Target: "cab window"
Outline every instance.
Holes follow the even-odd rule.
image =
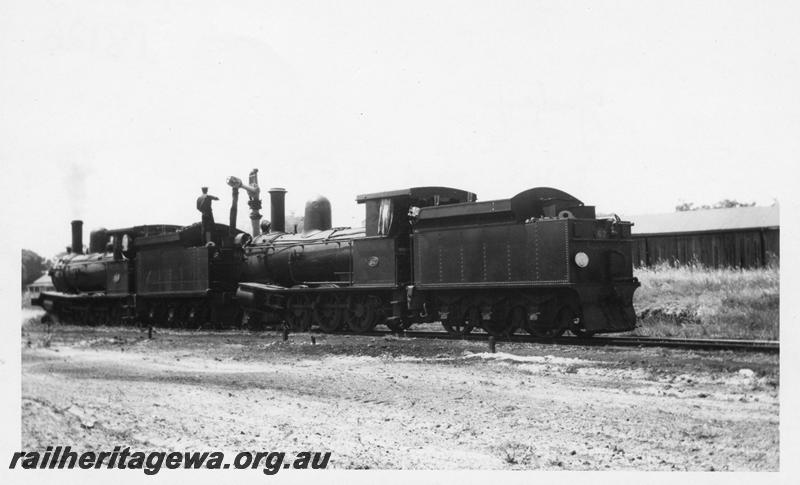
[[[392,199],[386,198],[380,200],[378,223],[378,229],[377,234],[379,235],[386,236],[390,234],[393,217],[393,206]]]

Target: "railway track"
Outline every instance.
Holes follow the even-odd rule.
[[[779,341],[725,339],[692,339],[657,337],[629,336],[596,336],[588,338],[571,336],[554,338],[544,338],[523,334],[515,334],[504,337],[494,337],[495,342],[551,344],[581,346],[651,347],[674,348],[704,350],[731,350],[768,353],[780,353]],[[484,333],[474,333],[462,336],[454,335],[441,331],[418,331],[410,330],[400,333],[389,330],[375,330],[364,332],[322,332],[318,330],[311,330],[311,335],[346,335],[380,337],[394,336],[405,338],[481,341],[489,341],[491,335]],[[158,327],[158,331],[169,331],[173,329]],[[201,333],[209,331],[196,330],[189,333]],[[274,333],[282,333],[281,329],[274,329]],[[214,333],[225,330],[210,330]],[[143,331],[148,326],[140,326]],[[149,327],[152,336],[153,327]]]
[[[609,337],[597,336],[589,338],[569,337],[543,338],[526,335],[513,335],[505,337],[494,337],[496,342],[533,343],[586,346],[648,347],[677,348],[703,350],[732,350],[769,353],[779,353],[779,341],[773,341],[720,339],[692,339],[631,336]],[[490,335],[482,333],[457,336],[443,332],[423,331],[409,331],[399,334],[389,331],[372,331],[359,333],[345,332],[340,334],[370,336],[384,336],[397,335],[408,338],[484,341],[489,341]]]

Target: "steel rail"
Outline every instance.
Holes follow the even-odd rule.
[[[779,341],[723,339],[693,339],[662,337],[628,336],[608,336],[578,337],[572,336],[552,338],[545,338],[524,334],[515,334],[508,336],[494,336],[494,342],[548,344],[595,347],[602,346],[615,347],[653,347],[704,350],[731,350],[768,353],[779,353],[780,349]],[[292,332],[287,329],[283,338],[288,338],[289,334],[323,336],[330,335],[353,336],[386,337],[390,336],[407,339],[432,339],[478,341],[489,341],[491,335],[484,333],[473,333],[461,336],[441,331],[419,331],[407,330],[399,333],[391,330],[375,330],[363,332],[338,331],[334,332],[323,332],[315,328],[309,332]],[[175,333],[186,335],[204,335],[222,333],[232,330],[193,330],[164,327],[149,327],[151,331],[155,329],[160,333],[168,334]],[[284,330],[280,328],[266,329],[257,331],[267,333],[284,333]],[[145,331],[148,326],[137,326],[138,330]],[[118,328],[118,325],[107,328]]]
[[[596,336],[588,338],[573,337],[542,338],[529,335],[512,335],[500,337],[494,337],[496,342],[553,344],[584,346],[650,347],[708,350],[734,350],[769,353],[779,353],[779,341],[721,339],[693,339],[658,337],[628,336],[607,337],[601,336]],[[394,335],[405,338],[438,339],[476,341],[489,340],[490,335],[485,333],[469,334],[463,336],[453,335],[443,332],[421,331],[407,331],[399,333],[388,331],[375,331],[365,332],[333,332],[338,335],[353,335],[381,337]]]

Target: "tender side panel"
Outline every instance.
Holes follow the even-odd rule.
[[[353,241],[353,283],[357,286],[369,286],[392,287],[397,285],[397,274],[396,241],[392,238],[366,238]]]
[[[533,281],[549,284],[565,284],[569,282],[570,259],[569,250],[569,232],[568,219],[541,221],[525,225],[527,240],[529,271],[529,278]]]
[[[210,288],[209,279],[209,248],[203,247],[195,248],[163,248],[143,251],[139,251],[137,268],[138,294],[143,295],[155,295],[172,293],[202,292]]]
[[[211,270],[211,288],[220,291],[233,291],[241,277],[243,253],[240,248],[224,248],[219,250],[219,258],[212,259]]]
[[[568,229],[567,220],[559,220],[526,224],[506,224],[478,227],[461,227],[419,231],[414,235],[415,253],[415,281],[421,288],[491,286],[500,287],[539,286],[569,283]]]

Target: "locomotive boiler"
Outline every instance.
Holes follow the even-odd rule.
[[[527,190],[509,199],[477,202],[474,193],[446,187],[420,187],[361,195],[355,200],[365,206],[365,228],[331,228],[330,203],[321,197],[306,204],[306,226],[300,234],[286,234],[281,226],[254,239],[245,249],[245,265],[237,297],[251,323],[277,323],[282,321],[301,331],[315,325],[326,331],[345,329],[364,332],[382,323],[397,331],[419,322],[441,321],[447,331],[461,336],[479,328],[495,335],[507,335],[521,328],[537,336],[554,337],[568,330],[578,335],[630,330],[636,325],[631,296],[639,284],[632,274],[630,224],[615,217],[597,219],[593,208],[561,190],[543,187]]]

